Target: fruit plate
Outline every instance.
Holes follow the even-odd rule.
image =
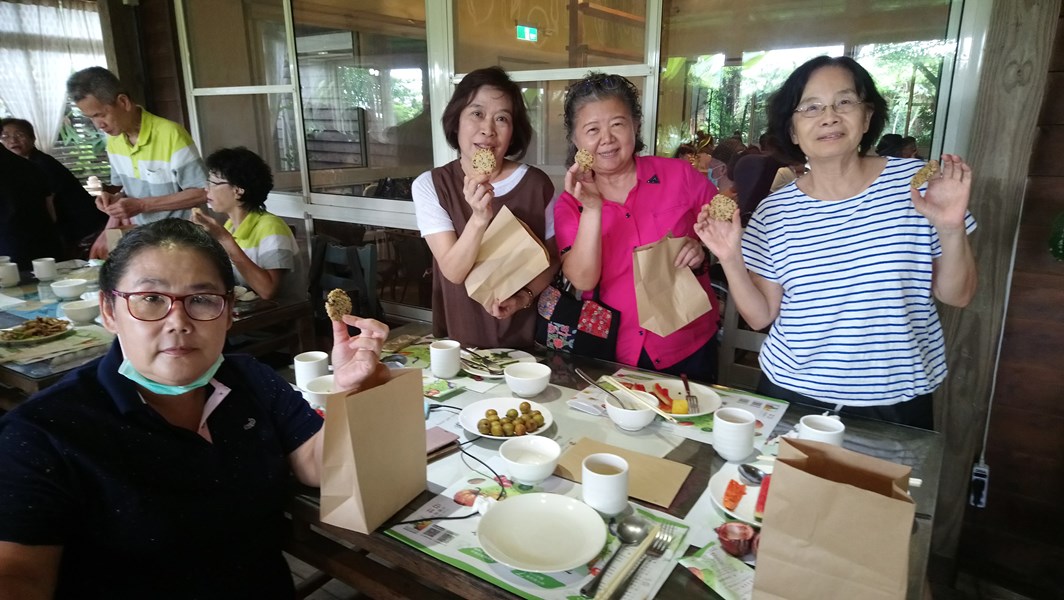
[[[602,550],[606,542],[607,532],[605,523],[596,511],[577,499],[557,494],[532,493],[512,496],[496,503],[481,517],[476,533],[479,544],[491,558],[511,568],[538,573],[547,573],[571,570],[593,561]],[[534,523],[534,528],[519,525]]]
[[[761,527],[761,522],[756,519],[754,515],[760,487],[746,485],[746,491],[735,509],[729,510],[723,506],[724,495],[730,480],[734,480],[745,485],[738,472],[738,463],[725,463],[710,479],[708,487],[712,504],[729,516],[757,527]],[[768,472],[771,472],[771,468],[761,467]]]
[[[459,415],[459,421],[463,428],[472,435],[493,439],[503,440],[511,438],[504,436],[496,436],[488,434],[482,434],[478,431],[477,424],[481,418],[485,418],[486,410],[495,409],[500,416],[504,416],[507,410],[512,409],[518,410],[521,402],[528,402],[532,411],[538,410],[543,414],[544,422],[532,435],[538,435],[550,428],[553,422],[552,413],[546,408],[538,403],[518,398],[508,397],[501,397],[477,401],[463,408]]]
[[[675,418],[693,417],[711,414],[721,407],[722,403],[721,397],[710,387],[696,382],[690,382],[691,393],[698,398],[699,411],[686,414],[673,414]],[[653,393],[653,387],[656,383],[667,390],[670,398],[685,398],[684,384],[680,380],[672,379],[657,379],[644,384],[648,393]]]

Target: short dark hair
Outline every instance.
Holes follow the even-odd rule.
[[[906,144],[905,139],[899,134],[889,133],[883,135],[880,139],[875,148],[876,153],[882,157],[890,156],[893,157],[898,157]]]
[[[0,119],[0,130],[10,125],[12,125],[20,129],[29,136],[32,140],[36,140],[35,130],[32,124],[27,120],[19,118],[9,117],[7,118]]]
[[[564,122],[569,149],[565,166],[572,166],[577,149],[572,140],[575,114],[580,108],[589,103],[617,97],[628,107],[635,125],[635,154],[641,151],[646,147],[641,137],[642,113],[638,89],[633,82],[622,76],[591,71],[584,78],[569,85],[565,92],[564,111]]]
[[[232,290],[235,285],[235,277],[230,259],[223,247],[201,227],[187,220],[176,218],[167,218],[136,227],[121,237],[117,245],[101,268],[99,275],[99,288],[104,294],[105,301],[113,303],[114,296],[110,293],[117,289],[117,285],[128,269],[130,264],[143,250],[164,247],[184,247],[201,253],[216,269],[227,291]]]
[[[459,124],[462,111],[471,103],[478,90],[483,86],[497,89],[509,97],[513,108],[513,133],[505,155],[517,159],[523,158],[531,142],[533,131],[521,89],[502,68],[495,66],[470,71],[458,84],[450,100],[445,108],[441,120],[446,140],[452,148],[459,150],[458,136]]]
[[[779,155],[786,158],[805,162],[805,154],[792,140],[792,121],[795,109],[801,101],[806,86],[813,73],[821,68],[834,66],[846,69],[853,76],[856,92],[861,99],[873,108],[868,130],[862,137],[859,146],[860,154],[867,154],[881,134],[886,121],[887,111],[886,101],[878,91],[872,78],[868,71],[853,59],[845,56],[837,57],[820,56],[812,59],[797,68],[769,100],[768,113],[768,131],[779,143]]]
[[[273,188],[273,179],[271,167],[255,152],[241,146],[232,148],[222,148],[209,155],[204,162],[209,173],[216,173],[231,184],[244,190],[243,194],[239,199],[240,204],[249,211],[265,211],[265,204],[269,193]]]
[[[103,67],[96,66],[77,71],[67,79],[67,93],[75,103],[90,95],[94,96],[97,100],[104,104],[114,104],[119,95],[131,96],[118,78],[110,71]]]

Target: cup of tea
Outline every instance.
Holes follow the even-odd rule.
[[[583,502],[604,516],[612,516],[622,513],[628,506],[628,481],[629,465],[623,457],[608,453],[595,453],[587,456],[582,462],[582,473],[581,490]]]
[[[797,430],[799,439],[817,441],[841,447],[843,441],[845,426],[838,417],[825,415],[806,415],[800,419]]]
[[[33,273],[36,278],[41,281],[49,281],[57,278],[58,272],[55,258],[46,257],[32,260]]]
[[[714,414],[712,447],[721,457],[730,462],[741,461],[753,454],[753,445],[755,434],[756,417],[751,411],[736,407],[726,407],[717,410]]]

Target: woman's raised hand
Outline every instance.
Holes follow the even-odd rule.
[[[911,189],[911,196],[915,209],[924,216],[939,230],[963,229],[969,201],[972,177],[971,168],[959,155],[943,154],[939,174],[929,179],[926,191],[922,196],[917,189]]]
[[[602,206],[602,199],[595,182],[594,171],[582,169],[579,164],[574,163],[566,173],[564,183],[566,192],[575,197],[586,208],[596,209]]]
[[[474,173],[465,175],[463,190],[465,199],[472,209],[474,218],[479,218],[486,223],[491,221],[493,214],[490,202],[494,197],[493,187],[490,182],[490,174]]]
[[[356,391],[377,385],[374,377],[381,365],[380,358],[384,342],[387,338],[389,330],[388,326],[374,319],[345,315],[342,322],[332,321],[334,343],[332,351],[332,363],[334,367],[334,384],[338,390]],[[348,332],[348,324],[361,330],[357,336],[351,337]]]
[[[733,213],[731,221],[719,221],[711,217],[709,213],[709,205],[704,205],[702,208],[694,227],[695,231],[699,238],[722,264],[741,257],[741,249],[742,227],[738,207]]]
[[[191,212],[191,221],[199,225],[213,238],[218,241],[222,241],[227,237],[232,237],[230,233],[212,217],[200,209],[194,208]]]

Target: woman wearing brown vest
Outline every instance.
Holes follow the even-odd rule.
[[[436,337],[449,337],[469,346],[523,348],[532,346],[535,323],[534,301],[551,280],[557,269],[558,261],[553,240],[553,185],[545,173],[516,161],[523,157],[531,140],[532,129],[520,89],[498,66],[472,71],[460,81],[444,112],[442,123],[448,143],[459,152],[459,158],[443,166],[424,173],[413,182],[412,190],[418,226],[433,255],[433,332]],[[501,300],[488,309],[469,298],[463,282],[473,266],[485,232],[495,214],[503,205],[510,209],[551,251],[551,265],[512,297]],[[492,154],[495,166],[487,174],[473,169],[473,155],[483,149]]]

